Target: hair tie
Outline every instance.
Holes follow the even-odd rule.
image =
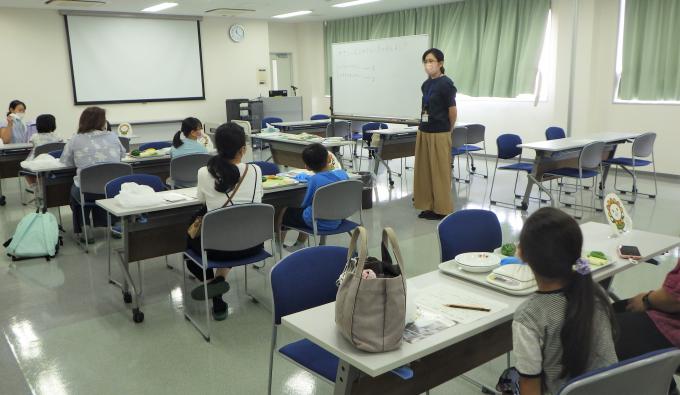
[[[579,258],[573,266],[573,270],[577,273],[584,276],[587,275],[591,274],[591,269],[588,260],[587,260],[583,258]]]

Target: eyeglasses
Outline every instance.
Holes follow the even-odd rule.
[[[425,60],[424,59],[423,64],[427,64],[438,63],[438,61],[434,60]]]

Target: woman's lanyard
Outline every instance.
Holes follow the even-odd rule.
[[[423,97],[424,107],[421,116],[421,120],[424,124],[429,122],[429,105],[432,94],[433,86],[432,82],[428,89],[426,94]]]

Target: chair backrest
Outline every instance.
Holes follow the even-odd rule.
[[[339,137],[346,138],[350,135],[351,131],[351,123],[348,121],[336,121],[333,123],[329,123],[326,128],[326,137]]]
[[[263,129],[267,127],[267,124],[270,124],[283,122],[283,119],[282,119],[278,117],[266,117],[262,119],[262,124],[261,126]]]
[[[284,258],[271,269],[270,276],[270,283],[272,295],[274,323],[278,326],[281,322],[281,317],[319,306],[335,301],[337,290],[336,281],[344,269],[347,259],[348,249],[344,247],[332,246],[318,246],[299,250]],[[305,284],[302,288],[299,284]]]
[[[635,138],[632,145],[632,153],[634,157],[641,157],[639,158],[649,157],[653,153],[653,149],[656,137],[656,133],[648,132],[649,133],[644,133]]]
[[[605,147],[605,143],[597,141],[588,144],[584,146],[579,157],[579,167],[583,169],[590,169],[597,168],[600,164],[602,160],[602,155]]]
[[[150,148],[156,149],[160,149],[167,148],[172,146],[172,143],[169,141],[155,141],[157,142],[152,142],[144,143],[139,146],[139,151],[143,151]]]
[[[80,188],[82,193],[105,194],[105,187],[108,182],[119,177],[132,174],[132,168],[129,164],[123,163],[98,163],[81,169],[79,177],[80,183]]]
[[[554,126],[553,126],[546,128],[545,134],[546,140],[551,140],[562,139],[566,137],[566,134],[563,128]]]
[[[369,132],[374,130],[387,129],[388,129],[388,125],[384,123],[374,122],[370,122],[363,125],[362,126],[362,132]]]
[[[243,128],[246,135],[249,136],[252,134],[252,128],[250,122],[243,120],[232,120],[231,122],[235,123]],[[210,131],[212,132],[206,132],[209,136],[212,135],[212,139],[214,140],[214,136],[214,132]]]
[[[252,248],[274,238],[274,206],[258,203],[250,204],[238,204],[210,211],[203,218],[202,231],[202,249],[207,250],[236,251]],[[248,224],[245,232],[243,224]]]
[[[311,116],[310,120],[321,120],[330,119],[330,116],[329,116],[325,114],[315,114]]]
[[[634,358],[623,361],[605,368],[599,369],[570,380],[560,391],[557,395],[623,394],[665,395],[669,393],[670,383],[676,370],[680,364],[680,350],[673,348],[656,351]]]
[[[126,152],[129,152],[130,150],[130,138],[121,136],[119,136],[119,140]]]
[[[522,143],[521,137],[515,134],[506,134],[502,134],[496,138],[496,142],[497,146],[498,158],[503,159],[512,159],[522,154],[522,148],[517,146]]]
[[[459,148],[467,144],[467,133],[468,131],[466,127],[459,126],[454,128],[452,132],[452,148]]]
[[[440,246],[440,250],[441,262],[449,261],[455,258],[459,254],[469,252],[491,252],[502,244],[502,232],[500,223],[495,213],[491,211],[478,209],[470,209],[468,210],[461,210],[449,215],[438,224],[437,230]]]
[[[170,166],[170,177],[175,184],[187,187],[190,186],[195,186],[197,182],[197,173],[200,168],[206,166],[212,155],[205,153],[198,153],[179,156],[171,159]]]
[[[470,124],[465,126],[467,130],[467,136],[466,140],[467,144],[475,144],[480,143],[485,141],[485,126],[480,124]]]
[[[50,151],[48,154],[57,159],[59,159],[61,156],[63,152],[63,150],[57,150],[53,151]]]
[[[261,161],[257,161],[253,162],[248,162],[256,165],[261,168],[262,174],[263,176],[270,175],[275,175],[279,173],[280,173],[280,169],[277,164],[271,162]]]
[[[65,143],[61,142],[55,142],[53,143],[49,143],[43,144],[36,146],[34,152],[34,156],[38,157],[36,156],[43,154],[49,154],[50,152],[59,150],[63,150]]]
[[[131,175],[121,176],[109,181],[105,186],[105,195],[107,199],[112,198],[119,194],[123,183],[133,182],[139,185],[145,185],[151,187],[156,192],[164,191],[166,188],[162,180],[157,175],[141,174],[133,174]]]
[[[362,209],[362,195],[363,185],[361,181],[357,180],[345,180],[323,186],[316,190],[313,198],[312,207],[313,219],[340,220],[348,218]]]

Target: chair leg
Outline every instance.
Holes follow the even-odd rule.
[[[273,368],[274,360],[274,352],[276,347],[277,333],[277,328],[274,323],[272,331],[272,336],[270,344],[269,372],[268,385],[268,395],[272,395]]]
[[[580,219],[582,219],[584,214],[584,207],[583,190],[582,179],[578,177],[577,182],[577,189],[580,189],[579,193],[580,197],[580,209],[581,215],[575,218]]]
[[[174,268],[169,262],[168,256],[166,254],[165,259],[166,267],[171,270],[175,269]]]
[[[650,198],[655,198],[658,193],[657,180],[657,176],[655,167],[654,156],[652,152],[652,159],[653,173],[654,187],[654,191],[655,191],[653,196],[650,196]]]
[[[85,252],[88,253],[89,251],[89,243],[87,229],[87,224],[84,207],[84,198],[82,194],[81,195],[81,207],[82,229],[82,234],[84,238],[85,244]]]
[[[493,173],[491,185],[489,197],[490,199],[490,203],[491,205],[495,205],[496,203],[493,198],[493,189],[495,181],[496,172],[497,172],[498,163],[498,159],[497,157],[496,162],[494,169],[494,173]]]

